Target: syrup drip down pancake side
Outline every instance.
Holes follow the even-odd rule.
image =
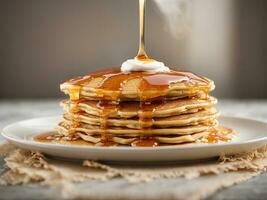
[[[215,88],[213,81],[207,78],[199,76],[189,72],[179,71],[158,72],[154,73],[144,72],[121,72],[119,68],[112,68],[105,70],[96,72],[67,81],[61,85],[61,90],[69,95],[69,99],[61,102],[64,112],[62,119],[58,126],[58,132],[56,136],[34,138],[38,141],[67,143],[87,145],[106,146],[111,146],[124,145],[136,147],[142,146],[151,147],[166,145],[174,145],[202,143],[207,143],[228,142],[236,134],[233,130],[220,126],[217,120],[219,113],[214,107],[218,100],[208,94]]]

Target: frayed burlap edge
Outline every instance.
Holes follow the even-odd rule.
[[[0,155],[6,156],[5,160],[6,166],[10,169],[1,176],[0,184],[23,184],[37,182],[44,184],[49,184],[63,180],[67,180],[71,182],[80,182],[91,179],[106,180],[116,177],[122,177],[132,182],[138,182],[143,181],[147,182],[159,178],[185,177],[187,179],[192,179],[203,175],[224,173],[232,171],[244,170],[253,172],[264,171],[267,165],[266,152],[266,146],[258,149],[252,152],[231,156],[221,156],[218,161],[200,163],[193,165],[187,165],[163,166],[144,167],[126,166],[115,166],[104,164],[94,161],[89,161],[87,160],[80,164],[70,162],[47,159],[45,156],[40,153],[20,149],[9,143],[4,143],[0,145]]]

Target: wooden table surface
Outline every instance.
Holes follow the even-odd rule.
[[[10,123],[30,118],[46,116],[59,115],[63,112],[59,105],[59,100],[0,100],[0,129]],[[264,173],[250,180],[229,188],[224,189],[220,191],[208,198],[213,200],[230,199],[267,199],[267,173]],[[222,114],[234,116],[247,117],[262,120],[267,122],[267,100],[221,100],[217,106]],[[58,199],[59,195],[55,189],[45,187],[35,186],[0,186],[0,199]],[[3,158],[0,157],[0,174],[3,169]],[[0,135],[0,142],[4,140]],[[115,181],[110,181],[111,185]],[[109,186],[107,182],[105,187]],[[146,195],[146,191],[144,190],[144,195]],[[116,181],[122,181],[121,179]]]

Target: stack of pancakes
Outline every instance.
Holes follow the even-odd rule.
[[[206,78],[198,76],[189,72],[175,71],[164,73],[159,73],[137,72],[125,73],[121,72],[119,68],[112,68],[69,80],[61,85],[61,90],[69,95],[70,99],[62,101],[62,105],[64,109],[63,119],[59,124],[59,131],[68,140],[82,140],[94,145],[105,146],[121,145],[140,146],[151,146],[211,142],[227,141],[231,139],[232,135],[232,130],[219,126],[217,120],[218,112],[214,107],[217,101],[216,98],[209,96],[209,92],[215,88],[213,81]]]

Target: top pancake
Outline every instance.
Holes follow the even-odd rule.
[[[215,89],[214,82],[204,77],[198,76],[190,72],[176,71],[173,70],[169,72],[159,73],[137,72],[133,72],[127,73],[121,72],[119,68],[111,68],[101,71],[92,73],[85,76],[72,79],[60,85],[62,91],[69,95],[71,100],[87,99],[92,100],[121,100],[141,101],[158,99],[163,97],[167,99],[174,99],[193,96],[206,96],[211,90]]]

